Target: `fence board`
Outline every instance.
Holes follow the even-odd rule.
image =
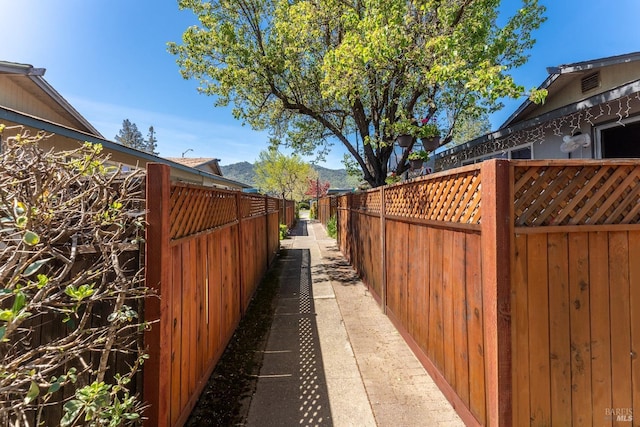
[[[443,351],[444,375],[448,383],[455,389],[455,342],[453,308],[454,303],[453,296],[453,281],[452,260],[454,259],[453,244],[454,231],[443,230],[442,263],[443,276],[442,279],[442,299],[443,325],[442,330],[443,338]]]
[[[591,302],[589,276],[589,233],[570,233],[569,238],[569,283],[570,301],[571,365],[572,382],[571,386],[572,412],[572,426],[592,426],[591,391],[591,361],[590,308]]]
[[[181,370],[180,383],[180,400],[181,408],[185,408],[189,400],[189,396],[192,385],[192,378],[190,368],[190,344],[192,340],[191,333],[192,328],[190,315],[191,311],[190,305],[194,298],[191,294],[191,286],[189,286],[191,277],[190,274],[192,270],[190,263],[191,255],[190,246],[190,242],[188,241],[181,244],[181,262],[182,266],[181,291],[182,298],[180,303],[181,307],[180,314],[181,321],[180,340],[180,351],[179,358]]]
[[[630,354],[632,350],[631,340],[629,272],[629,241],[627,232],[614,232],[609,234],[609,266],[610,276],[609,280],[611,325],[610,326],[612,365],[611,377],[612,395],[612,408],[623,410],[632,407],[632,382],[631,359]],[[613,420],[615,425],[624,425],[625,422],[617,422]]]
[[[469,368],[468,345],[468,334],[467,321],[468,317],[466,291],[465,269],[466,263],[466,237],[464,233],[460,232],[455,232],[453,238],[452,275],[453,335],[454,346],[455,380],[455,390],[462,401],[468,406],[469,404]]]
[[[433,229],[430,234],[429,245],[430,245],[429,254],[430,274],[429,279],[430,283],[429,322],[429,326],[428,353],[432,361],[441,372],[444,371],[443,330],[443,324],[442,281],[443,274],[442,267],[442,252],[443,230]]]
[[[550,425],[551,404],[550,399],[549,334],[549,307],[547,267],[548,263],[547,250],[547,234],[528,236],[528,289],[529,312],[530,380],[531,421],[533,425]]]
[[[208,315],[209,339],[208,346],[209,360],[217,360],[222,353],[223,349],[222,342],[223,342],[221,330],[222,303],[221,270],[218,266],[221,265],[220,260],[220,243],[222,239],[220,237],[221,231],[207,236],[207,251],[208,263],[207,267],[209,300],[208,309]]]
[[[591,327],[592,395],[593,422],[603,425],[611,425],[611,419],[605,420],[605,412],[607,408],[611,408],[611,355],[610,306],[609,283],[608,237],[606,233],[594,232],[589,234],[590,302],[591,316],[590,323]]]
[[[631,354],[632,382],[632,413],[640,417],[640,359],[639,355],[640,351],[640,263],[632,261],[630,258],[629,266],[630,292],[629,300],[630,312],[631,338],[631,346],[632,350]],[[629,251],[630,257],[634,254],[640,254],[640,232],[634,231],[629,232]]]
[[[182,358],[181,360],[182,351],[182,298],[177,297],[182,294],[182,282],[183,278],[182,265],[182,245],[176,245],[171,250],[172,254],[172,293],[175,297],[171,301],[172,313],[171,326],[172,324],[171,357],[171,419],[170,425],[176,425],[178,418],[183,407],[182,378],[181,374],[182,370]],[[186,380],[183,384],[187,384]]]
[[[405,265],[403,260],[407,260],[407,233],[404,229],[408,228],[407,224],[391,221],[387,223],[386,233],[388,258],[386,262],[387,280],[386,299],[389,310],[399,319],[401,314],[406,283],[406,274]]]
[[[528,236],[521,234],[515,236],[514,245],[514,272],[512,286],[512,373],[514,393],[513,406],[513,425],[522,426],[530,424],[529,356],[529,331],[528,282]]]
[[[567,426],[571,424],[571,354],[569,280],[568,237],[566,233],[548,234],[549,305],[549,328],[550,340],[549,347],[550,355],[551,405],[551,424]]]
[[[467,235],[466,256],[467,263],[466,276],[468,309],[469,365],[469,382],[470,391],[469,396],[470,404],[469,408],[477,420],[482,424],[486,424],[485,389],[484,350],[482,305],[481,260],[480,239],[478,235]]]
[[[422,247],[420,228],[410,225],[410,242],[408,246],[407,260],[414,260],[407,264],[407,283],[420,283],[424,277],[423,273],[424,265],[421,249]],[[421,299],[423,296],[424,286],[412,286],[407,289],[407,317],[406,328],[410,335],[414,337],[420,336],[420,322],[418,317],[422,309],[422,303]]]

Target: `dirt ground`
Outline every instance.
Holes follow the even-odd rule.
[[[245,424],[251,398],[257,385],[257,378],[262,362],[262,351],[265,347],[274,312],[273,302],[278,290],[280,263],[278,258],[264,278],[252,300],[245,316],[230,341],[226,349],[212,374],[186,424],[187,427],[213,426],[240,426]],[[281,249],[279,257],[285,256],[286,250]]]

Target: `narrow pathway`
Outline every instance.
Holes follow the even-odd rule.
[[[277,297],[276,312],[265,351],[256,391],[251,402],[246,426],[269,426],[394,426],[464,426],[461,420],[338,250],[335,240],[328,238],[321,223],[301,219],[290,238],[282,242],[284,267],[280,280],[280,291]]]

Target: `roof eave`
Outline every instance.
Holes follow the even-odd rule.
[[[23,64],[4,61],[0,61],[0,72],[23,75],[27,77],[72,116],[94,135],[103,138],[105,137],[88,121],[58,92],[43,78],[46,68],[36,68],[29,64]]]
[[[8,120],[20,124],[80,141],[100,144],[107,150],[118,152],[137,157],[148,162],[162,163],[168,165],[177,170],[183,171],[209,179],[217,183],[234,187],[247,188],[252,187],[246,184],[193,168],[141,151],[104,139],[103,137],[69,128],[58,124],[29,115],[1,106],[0,107],[0,119]]]
[[[438,153],[436,157],[440,158],[452,155],[464,150],[491,140],[496,140],[507,136],[515,132],[541,124],[557,118],[590,108],[596,105],[608,102],[636,92],[640,92],[640,79],[629,83],[591,97],[549,112],[533,118],[516,124],[510,127],[502,127],[496,131],[486,134],[468,142]]]

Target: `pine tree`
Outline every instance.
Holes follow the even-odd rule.
[[[160,153],[156,151],[157,147],[157,139],[155,136],[154,126],[150,126],[149,129],[147,139],[145,142],[146,144],[145,150],[149,153],[154,155],[158,155]]]
[[[125,146],[133,148],[142,151],[146,151],[146,144],[141,133],[138,129],[136,123],[131,123],[128,119],[124,119],[123,122],[122,127],[119,132],[115,137],[115,141]]]

